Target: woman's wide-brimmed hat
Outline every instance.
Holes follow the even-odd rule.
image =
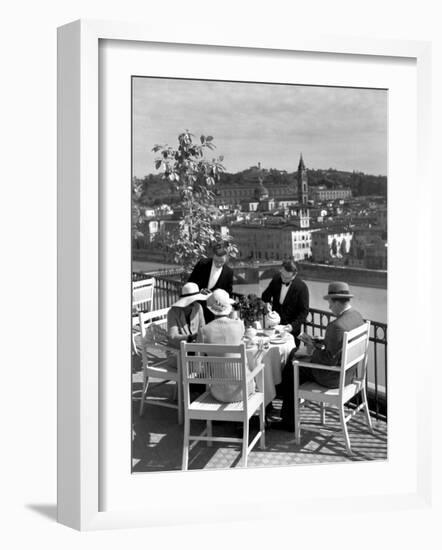
[[[229,297],[229,294],[225,290],[221,289],[216,289],[208,296],[206,304],[208,309],[215,315],[228,315],[232,309],[232,305],[235,301]]]
[[[346,282],[333,282],[329,283],[328,288],[328,294],[324,296],[324,299],[337,298],[352,298],[354,294],[351,294],[349,285]]]
[[[182,287],[182,291],[179,299],[171,307],[185,307],[196,301],[201,300],[206,300],[208,296],[201,293],[199,287],[196,283],[188,282]]]

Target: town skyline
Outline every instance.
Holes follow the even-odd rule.
[[[198,141],[201,134],[213,136],[217,148],[208,154],[210,158],[222,155],[226,172],[237,173],[261,163],[262,168],[296,172],[301,153],[309,170],[334,170],[386,176],[387,172],[387,91],[383,90],[211,81],[166,79],[136,77],[133,81],[133,175],[138,178],[157,173],[154,164],[156,155],[151,148],[156,144],[176,146],[178,133],[189,130]]]

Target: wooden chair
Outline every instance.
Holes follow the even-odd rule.
[[[155,279],[153,277],[138,281],[134,281],[132,284],[132,305],[133,311],[137,313],[142,311],[143,312],[151,311],[153,307],[153,302],[155,283]],[[137,324],[137,319],[135,315],[134,320]]]
[[[295,360],[293,361],[294,373],[294,391],[295,437],[296,443],[300,444],[300,433],[301,427],[299,405],[301,399],[319,403],[321,407],[321,421],[325,425],[325,406],[332,406],[338,408],[347,454],[352,455],[351,446],[346,424],[360,409],[365,409],[366,419],[370,432],[373,432],[368,406],[366,391],[366,381],[370,323],[366,321],[364,325],[348,332],[344,333],[341,366],[329,366]],[[313,382],[307,382],[299,386],[299,367],[304,367],[340,372],[339,387],[330,389]],[[351,398],[360,393],[363,401],[346,416],[344,406]],[[345,374],[353,365],[358,365],[358,371],[351,384],[345,385]]]
[[[263,392],[253,392],[248,395],[248,389],[258,374],[261,378],[261,387],[264,387],[263,372],[264,366],[259,356],[256,361],[256,367],[251,371],[247,369],[245,344],[235,346],[208,344],[198,344],[181,342],[181,362],[183,378],[184,396],[184,433],[182,470],[188,470],[189,451],[200,441],[207,441],[210,447],[212,441],[231,442],[241,443],[242,449],[242,465],[246,468],[248,456],[259,439],[261,448],[265,448],[265,408]],[[192,402],[190,400],[189,384],[202,384],[206,385],[223,384],[238,384],[241,390],[241,401],[230,403],[221,402],[212,396],[209,388]],[[225,437],[216,437],[212,435],[212,420],[235,422],[241,422],[243,426],[243,438]],[[249,445],[249,420],[254,413],[259,411],[260,429]],[[197,436],[190,435],[190,424],[192,420],[206,420],[206,428]],[[191,446],[190,441],[194,442]]]
[[[135,344],[135,341],[139,338],[141,331],[139,324],[139,318],[138,313],[151,311],[153,308],[153,301],[155,282],[155,278],[150,278],[132,282],[132,341],[133,345],[132,349],[132,353],[138,355]]]
[[[135,344],[138,354],[141,350],[143,374],[143,386],[139,410],[139,415],[142,416],[145,404],[154,405],[177,409],[179,425],[183,423],[183,405],[181,373],[178,350],[167,345],[167,314],[170,308],[165,308],[160,310],[143,313],[139,313],[139,323],[141,331],[139,342]],[[171,401],[160,398],[149,397],[147,393],[149,388],[154,385],[149,380],[153,378],[161,381],[155,383],[155,388],[170,381],[175,382],[175,390]]]

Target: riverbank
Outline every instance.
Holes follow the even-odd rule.
[[[299,273],[302,278],[310,280],[325,281],[341,280],[353,285],[375,288],[387,289],[387,271],[381,270],[374,270],[341,266],[334,266],[322,264],[316,264],[308,262],[299,262],[298,267]]]
[[[353,285],[372,288],[387,289],[387,270],[375,270],[342,266],[336,266],[306,262],[298,262],[299,275],[304,279],[315,281],[326,281],[341,280]],[[163,262],[155,257],[146,253],[148,251],[137,250],[133,250],[133,271],[157,271],[161,269],[168,269],[178,267],[174,264]],[[280,261],[273,264],[266,262],[260,265],[267,268],[267,277],[272,270],[273,266],[275,274],[279,269]],[[236,271],[244,267],[236,267],[233,263],[232,268]],[[256,273],[256,280],[251,280],[246,282],[258,282],[258,273]],[[254,264],[249,267],[259,269],[259,264]]]

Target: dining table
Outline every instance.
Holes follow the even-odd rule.
[[[263,333],[258,332],[253,341],[254,344],[246,343],[246,351],[248,367],[251,371],[256,366],[256,362],[260,356],[264,366],[264,388],[260,387],[260,379],[258,376],[256,380],[258,391],[264,391],[264,399],[266,407],[276,396],[276,386],[282,382],[282,371],[285,364],[290,353],[295,347],[295,341],[293,336],[287,332],[280,338],[270,338]]]

